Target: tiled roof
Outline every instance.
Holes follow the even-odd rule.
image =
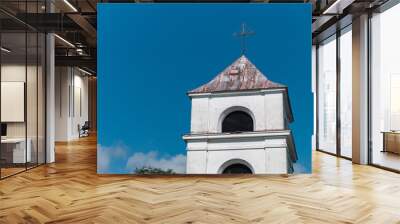
[[[273,82],[269,80],[250,62],[246,56],[242,55],[242,56],[220,73],[212,80],[206,84],[199,87],[189,92],[190,93],[206,93],[228,91],[253,90],[256,89],[265,89],[281,87],[286,87],[278,83]]]

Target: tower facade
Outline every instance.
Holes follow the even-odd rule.
[[[297,160],[297,156],[293,136],[288,124],[293,121],[293,116],[288,95],[288,87],[269,80],[243,55],[208,83],[188,92],[192,104],[191,117],[191,127],[190,132],[182,137],[187,145],[187,174],[251,173],[256,174],[280,174],[293,172],[292,163]]]

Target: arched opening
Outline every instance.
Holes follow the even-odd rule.
[[[252,131],[254,130],[252,117],[247,113],[242,111],[234,111],[227,115],[224,119],[222,123],[222,132],[243,132]]]
[[[252,170],[247,166],[243,164],[237,163],[230,165],[223,170],[222,174],[252,174]]]
[[[251,174],[255,173],[255,172],[251,164],[246,161],[242,159],[231,159],[222,164],[218,170],[218,173],[221,174]]]

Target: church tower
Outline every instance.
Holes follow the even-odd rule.
[[[182,137],[187,145],[187,174],[194,174],[250,173],[255,174],[282,174],[294,172],[292,164],[297,160],[297,156],[293,136],[288,124],[294,121],[288,94],[288,88],[281,84],[270,81],[243,55],[234,62],[208,83],[188,92],[192,107],[191,114],[191,127],[190,132]]]

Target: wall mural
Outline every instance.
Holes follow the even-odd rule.
[[[97,169],[100,174],[276,174],[311,173],[311,141],[313,125],[313,101],[311,89],[311,4],[98,4],[98,160]]]

